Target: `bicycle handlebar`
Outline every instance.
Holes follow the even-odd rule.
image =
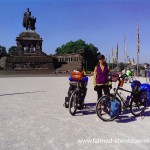
[[[121,75],[119,78],[118,76],[118,80],[122,78],[129,77],[125,74]]]

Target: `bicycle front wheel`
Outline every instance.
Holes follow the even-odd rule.
[[[77,108],[77,100],[78,96],[79,96],[77,91],[76,90],[71,94],[69,104],[69,110],[70,114],[74,116],[76,114]]]
[[[138,100],[138,102],[136,99],[132,99],[130,104],[130,108],[131,112],[134,116],[139,116],[143,114],[146,108],[146,100],[144,100],[144,102]]]
[[[96,107],[96,112],[99,118],[104,121],[112,121],[119,116],[121,109],[121,102],[113,95],[109,95],[105,96],[102,96],[98,101]]]

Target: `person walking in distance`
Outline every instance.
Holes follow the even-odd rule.
[[[130,84],[131,82],[132,73],[130,69],[130,68],[127,68],[126,72],[127,78],[129,82]],[[127,82],[127,81],[126,80],[126,82]]]
[[[102,91],[103,91],[105,95],[110,94],[110,89],[108,88],[112,88],[112,86],[110,82],[109,84],[108,78],[108,74],[110,70],[109,71],[109,66],[107,64],[105,60],[105,56],[104,55],[100,55],[98,58],[98,62],[97,66],[95,66],[93,78],[94,90],[97,91],[97,100],[99,100],[102,96]]]

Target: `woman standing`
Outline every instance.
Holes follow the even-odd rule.
[[[106,62],[105,60],[105,56],[104,55],[100,55],[98,58],[98,62],[99,61],[97,65],[94,70],[94,78],[93,82],[94,86],[94,90],[97,91],[97,100],[102,97],[102,91],[103,91],[105,95],[110,94],[110,89],[109,89],[111,86],[111,84],[109,84],[108,79],[109,67]]]

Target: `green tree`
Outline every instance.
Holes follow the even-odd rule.
[[[0,58],[7,55],[6,48],[6,47],[0,45]]]
[[[83,49],[87,46],[86,45],[84,41],[80,39],[81,40],[74,41],[76,42],[71,41],[67,43],[66,44],[61,46],[62,47],[59,47],[55,50],[56,54],[68,54],[77,53],[79,49]]]
[[[11,46],[8,51],[9,56],[10,55],[14,55],[17,47],[15,46]]]
[[[94,69],[94,68],[98,62],[97,60],[98,50],[93,44],[90,44],[85,47],[84,55],[86,70],[88,70],[93,71]]]

